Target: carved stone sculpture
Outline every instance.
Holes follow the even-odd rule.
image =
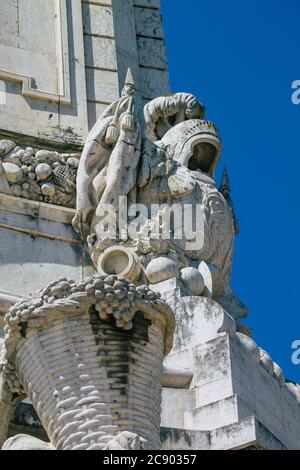
[[[14,141],[3,139],[0,142],[0,192],[11,195],[37,201],[70,207],[74,207],[76,196],[76,180],[77,170],[79,163],[80,154],[76,153],[68,153],[64,154],[49,150],[43,150],[31,147],[22,147],[17,145]]]
[[[53,283],[38,293],[30,300],[14,305],[6,316],[4,347],[1,358],[0,407],[1,412],[0,445],[5,441],[11,414],[18,401],[26,396],[30,398],[48,435],[52,446],[58,450],[99,450],[107,448],[137,448],[143,444],[149,448],[159,448],[161,381],[163,357],[171,350],[174,327],[174,318],[171,309],[152,291],[146,286],[136,287],[127,280],[116,276],[96,276],[80,284],[63,279]]]
[[[79,166],[77,182],[77,192],[76,215],[73,222],[74,229],[83,235],[97,234],[98,228],[105,213],[105,205],[109,204],[118,209],[119,197],[123,196],[129,198],[133,204],[136,200],[135,195],[136,190],[137,166],[139,161],[141,137],[140,127],[134,116],[134,86],[130,70],[129,69],[125,86],[120,99],[109,106],[96,123],[91,131],[85,144]]]
[[[194,299],[195,306],[202,296],[216,300],[233,318],[238,319],[246,314],[246,309],[230,289],[230,278],[236,225],[227,180],[223,183],[223,194],[216,189],[214,176],[221,152],[221,143],[218,131],[213,123],[204,120],[205,107],[192,95],[183,93],[155,99],[144,107],[144,121],[138,116],[135,105],[135,86],[129,69],[121,98],[109,106],[100,117],[88,137],[79,162],[77,155],[61,155],[55,152],[16,149],[14,142],[6,141],[1,142],[0,182],[3,191],[15,194],[18,186],[24,198],[26,187],[36,197],[41,191],[46,202],[56,202],[61,187],[70,196],[69,205],[73,202],[75,180],[77,171],[76,211],[72,225],[86,243],[97,274],[81,283],[60,279],[36,294],[33,298],[13,306],[5,318],[5,337],[1,363],[0,407],[4,416],[0,430],[0,443],[5,442],[10,417],[15,405],[26,395],[30,398],[49,437],[51,449],[126,449],[159,448],[160,411],[163,359],[171,350],[175,322],[172,310],[157,292],[157,285],[173,278],[180,287],[180,296]],[[184,388],[193,378],[190,369],[173,367],[165,369],[166,384]],[[5,444],[8,449],[18,445],[31,446],[29,442],[21,437]]]
[[[216,189],[214,177],[221,152],[221,143],[218,131],[213,123],[204,120],[205,107],[193,95],[182,93],[155,99],[144,107],[144,122],[134,114],[134,84],[129,70],[122,97],[108,108],[97,121],[86,142],[78,169],[76,215],[73,222],[74,229],[86,239],[88,248],[97,271],[108,274],[121,274],[137,284],[142,283],[154,284],[175,277],[179,278],[185,295],[208,296],[218,301],[234,318],[239,319],[247,314],[247,310],[230,288],[230,280],[236,223],[227,186],[223,194]],[[172,212],[175,206],[181,210],[183,227],[185,218],[192,218],[195,209],[199,210],[196,216],[202,223],[200,228],[192,229],[195,239],[191,241],[190,233],[179,236],[174,222],[165,227],[166,214]],[[134,237],[129,235],[126,224],[136,229]],[[125,221],[120,215],[123,203],[126,207]],[[159,228],[155,237],[148,234],[155,228]],[[146,216],[139,214],[142,206],[146,209]]]

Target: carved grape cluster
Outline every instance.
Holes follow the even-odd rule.
[[[85,290],[87,294],[96,298],[95,308],[99,313],[99,317],[103,320],[108,320],[112,315],[116,321],[116,326],[125,330],[130,330],[133,325],[132,323],[135,312],[136,300],[141,299],[154,301],[159,298],[159,295],[150,290],[147,286],[141,286],[137,287],[128,280],[124,278],[113,275],[106,276],[104,275],[97,275],[89,281],[89,283],[85,285]]]
[[[11,391],[20,395],[24,393],[12,361],[17,343],[22,338],[26,337],[28,325],[32,319],[45,319],[54,312],[64,312],[64,304],[73,307],[73,303],[81,303],[94,308],[98,313],[101,320],[108,320],[113,317],[117,327],[129,331],[133,326],[133,319],[136,312],[138,302],[154,304],[159,301],[160,294],[154,292],[145,285],[136,286],[126,279],[115,275],[96,275],[85,281],[78,282],[61,278],[38,292],[33,298],[19,302],[11,307],[5,317],[5,324],[4,329],[5,335],[3,353],[0,359],[0,373],[3,373]]]
[[[116,275],[98,275],[98,274],[87,280],[82,282],[76,282],[63,277],[48,286],[39,292],[35,298],[23,301],[11,307],[5,318],[7,326],[6,328],[16,326],[28,321],[35,316],[35,310],[47,304],[55,304],[55,300],[66,298],[76,298],[76,294],[81,293],[86,295],[90,300],[91,305],[95,305],[95,308],[102,320],[107,320],[112,316],[116,321],[117,327],[127,330],[131,329],[133,325],[132,322],[136,309],[136,301],[141,300],[151,302],[155,302],[160,298],[160,294],[152,291],[145,284],[137,287],[125,278],[119,277]]]
[[[43,299],[34,299],[27,301],[23,301],[19,303],[12,306],[9,311],[5,316],[5,321],[11,325],[20,323],[21,322],[26,322],[30,317],[32,313],[35,309],[43,304]]]

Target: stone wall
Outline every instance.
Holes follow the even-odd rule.
[[[0,6],[2,25],[0,36],[0,129],[6,133],[42,139],[58,144],[82,145],[90,129],[107,105],[118,98],[124,82],[127,68],[131,66],[141,97],[145,100],[170,92],[160,12],[160,5],[158,1],[108,0],[95,1],[81,0],[3,0]]]

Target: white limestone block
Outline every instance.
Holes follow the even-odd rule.
[[[117,55],[119,86],[120,91],[122,90],[126,77],[128,66],[130,68],[133,75],[136,89],[136,105],[138,110],[140,106],[140,93],[142,93],[142,83],[140,79],[140,75],[138,57],[137,46],[136,27],[132,1],[121,1],[115,0],[113,3],[113,15],[115,34],[115,38]]]
[[[0,233],[0,244],[2,248],[0,255],[0,268],[1,290],[12,295],[26,296],[61,276],[67,276],[75,280],[79,280],[93,271],[78,239],[71,226],[71,221],[74,215],[74,210],[18,198],[0,194],[0,223],[2,227]]]
[[[49,442],[45,442],[32,436],[23,434],[19,434],[9,438],[4,444],[1,450],[8,450],[13,451],[18,450],[23,451],[30,450],[28,451],[37,450],[39,451],[44,450],[48,451],[51,450],[55,450],[53,446]]]
[[[54,6],[55,2],[50,2],[47,0],[19,0],[18,3],[19,29],[19,47],[26,50],[40,52],[44,54],[47,53],[56,56],[56,34],[54,22],[56,13]]]
[[[92,67],[108,69],[117,69],[117,64],[116,51],[115,40],[108,38],[102,38],[90,36],[84,36],[85,50],[85,66]]]
[[[184,416],[185,429],[198,430],[198,429],[205,430],[213,430],[223,426],[227,426],[249,416],[250,409],[235,395],[230,396],[230,397],[210,403],[206,405],[195,409],[195,410],[186,412]]]
[[[255,448],[258,450],[262,449],[269,450],[287,450],[280,440],[273,434],[260,422],[253,416],[241,420],[236,423],[213,430],[210,434],[211,438],[211,446],[212,450],[228,450],[232,449],[236,450],[247,449],[248,446],[251,449]]]
[[[163,388],[162,395],[162,406],[161,425],[162,427],[179,428],[184,428],[184,417],[186,412],[192,411],[195,407],[195,392],[192,390],[188,390],[168,388]]]
[[[197,407],[204,406],[208,404],[225,398],[234,394],[231,379],[231,370],[230,353],[227,335],[224,334],[212,340],[195,347],[194,352],[194,372],[193,383],[196,389],[197,403]]]
[[[134,0],[134,6],[148,7],[151,8],[160,8],[160,0]]]
[[[155,39],[142,37],[138,37],[137,40],[138,50],[140,65],[150,67],[165,69],[167,69],[167,61],[165,47],[164,42],[160,39]]]
[[[219,336],[204,344],[200,344],[195,348],[194,371],[193,383],[196,389],[196,408],[194,412],[185,415],[185,428],[202,429],[205,422],[205,429],[218,427],[229,424],[230,418],[233,422],[253,415],[289,449],[299,449],[300,421],[299,404],[297,400],[282,383],[280,377],[275,376],[272,370],[267,370],[263,365],[257,362],[257,352],[245,347],[237,336],[229,336],[225,334]]]
[[[105,6],[82,3],[83,25],[83,29],[84,33],[91,34],[95,34],[99,35],[104,36],[114,37],[114,30],[112,10],[109,6]]]
[[[149,37],[158,38],[163,38],[163,32],[160,11],[152,9],[139,7],[135,7],[134,11],[136,22],[136,30],[138,35]]]
[[[12,40],[0,39],[0,79],[5,80],[5,101],[2,105],[0,120],[0,127],[6,130],[35,137],[41,137],[53,142],[60,142],[76,144],[82,144],[88,130],[86,103],[86,87],[85,78],[81,2],[72,2],[72,9],[68,11],[66,7],[68,2],[55,2],[31,0],[19,0],[19,17],[16,19],[13,7],[17,2],[9,0],[2,3],[6,12],[8,34]],[[6,35],[6,25],[2,26],[0,35]],[[17,42],[14,38],[16,21],[18,30]],[[53,8],[61,4],[59,12]],[[68,42],[68,36],[72,36],[72,41]]]
[[[0,39],[0,43],[16,47],[18,46],[19,37],[18,36],[18,30],[19,26],[18,21],[18,0],[6,0],[5,2],[3,1],[0,2],[0,14],[1,20]]]
[[[55,94],[58,92],[57,85],[57,77],[58,73],[57,66],[57,58],[55,54],[50,54],[36,50],[24,49],[13,47],[0,43],[0,55],[1,59],[0,64],[0,70],[3,69],[9,72],[15,73],[31,77],[35,80],[35,84],[39,90],[51,92]]]
[[[87,105],[88,109],[89,125],[89,129],[91,130],[94,125],[99,117],[101,115],[108,105],[103,103],[99,103],[92,101],[88,101]]]
[[[154,98],[163,95],[168,94],[170,89],[168,72],[154,69],[143,69],[142,67],[140,71],[141,75],[142,89],[143,93],[143,97],[150,98]]]
[[[86,69],[87,89],[87,96],[88,100],[97,101],[115,101],[119,96],[119,91],[118,74],[115,72],[105,71],[93,69]]]

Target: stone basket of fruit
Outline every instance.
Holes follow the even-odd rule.
[[[11,308],[5,319],[5,337],[0,369],[1,373],[0,408],[6,409],[3,399],[3,386],[14,396],[28,396],[32,402],[54,448],[59,449],[98,450],[109,448],[109,444],[122,433],[136,434],[148,448],[159,448],[162,366],[163,358],[171,349],[174,327],[174,316],[169,307],[161,301],[158,295],[145,286],[137,287],[126,279],[113,275],[97,275],[82,283],[61,279],[36,294],[32,299],[18,303]],[[2,422],[2,440],[6,424]]]

